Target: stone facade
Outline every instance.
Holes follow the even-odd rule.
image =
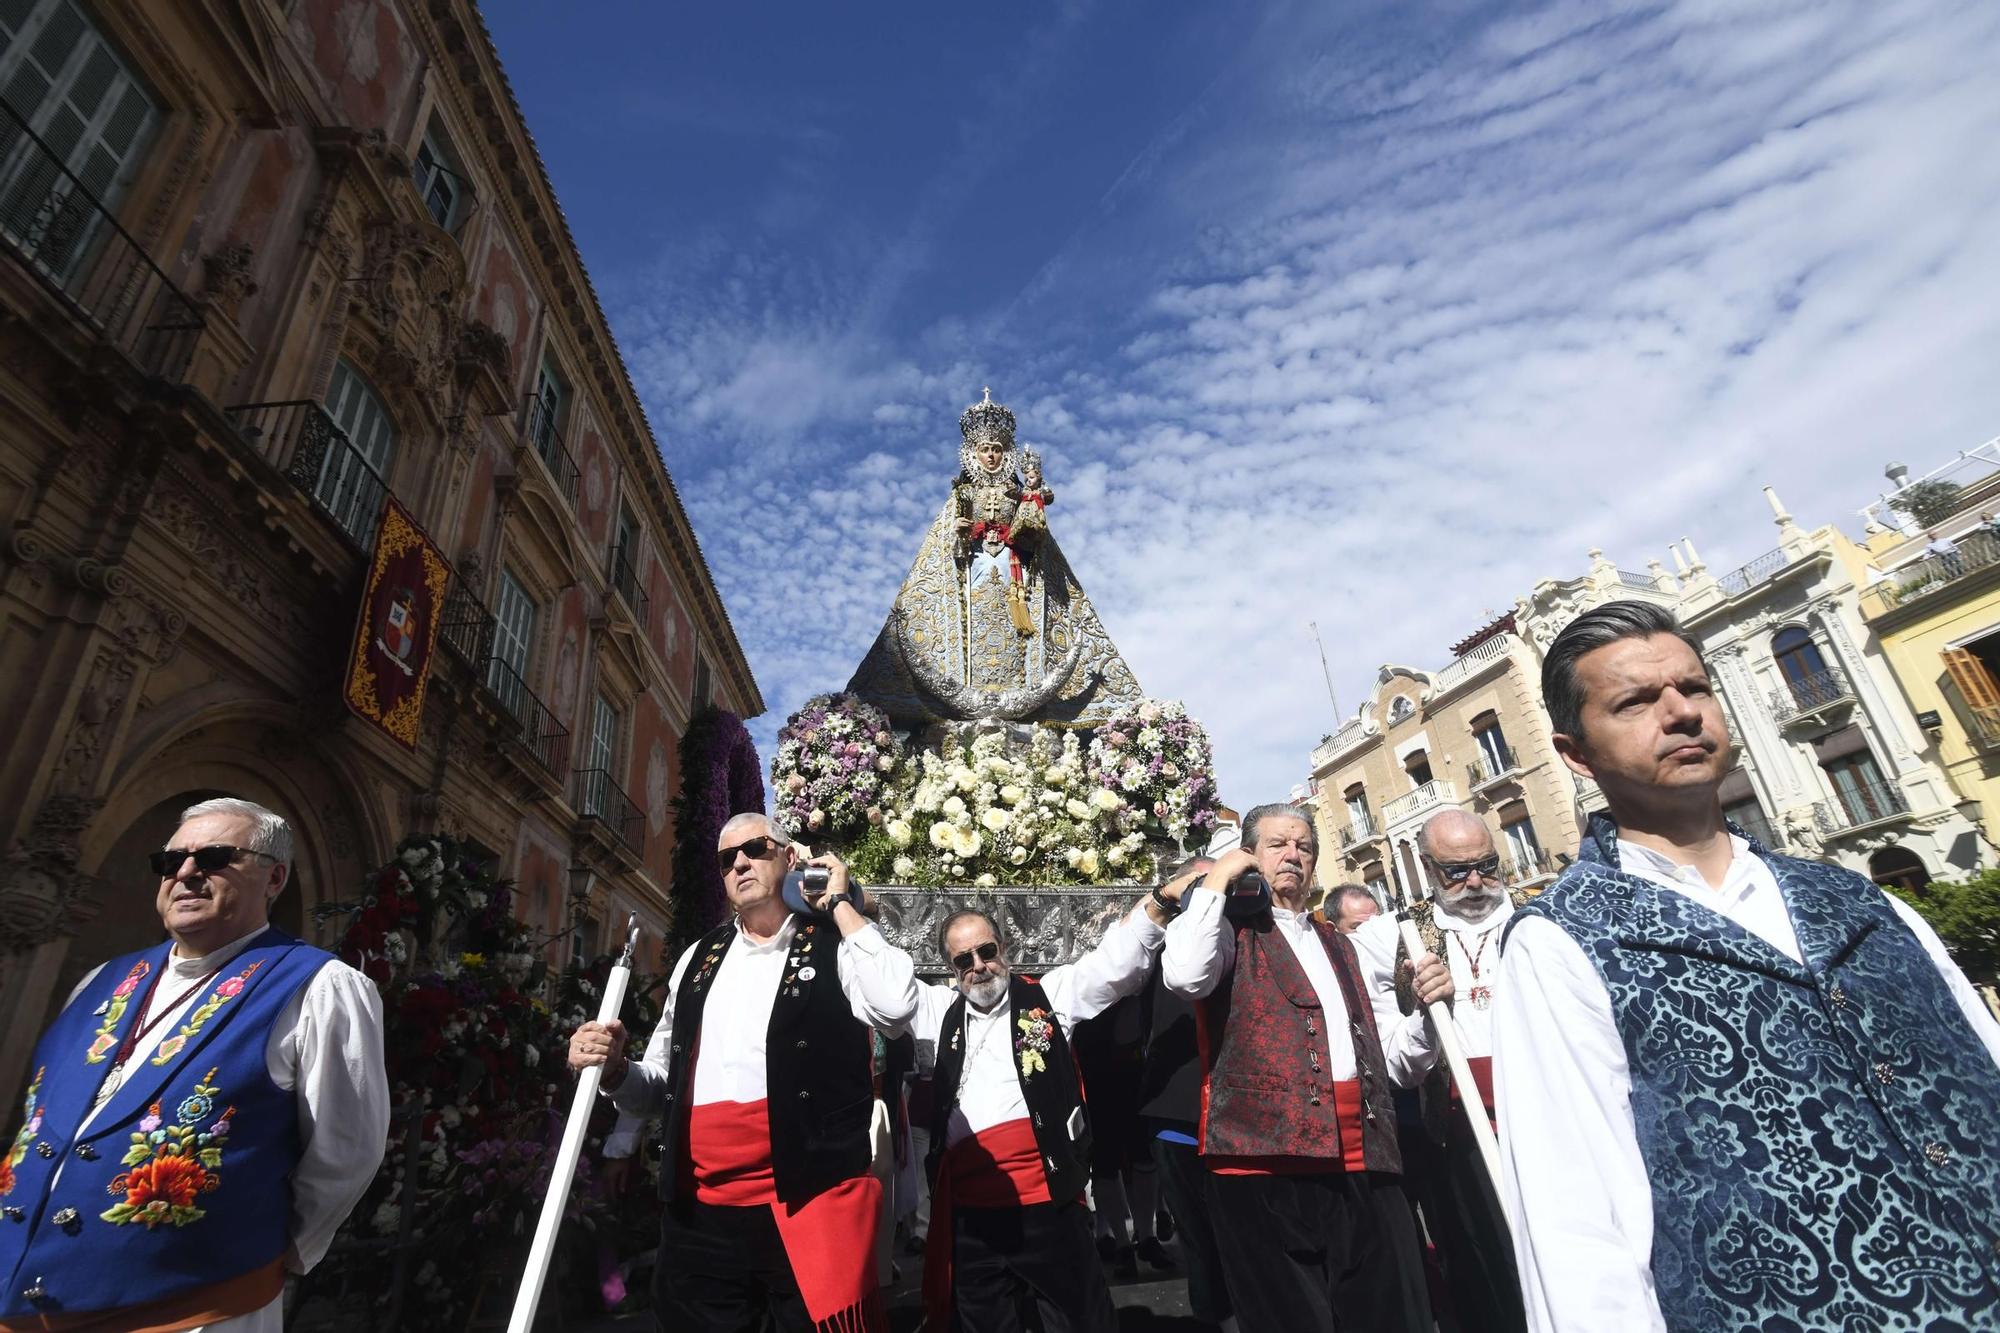
[[[0,1102],[9,1102],[42,1020],[90,964],[158,937],[143,852],[161,844],[184,804],[225,791],[266,802],[294,821],[300,850],[279,923],[311,934],[313,905],[348,895],[406,832],[445,829],[479,842],[520,885],[520,912],[549,933],[551,951],[597,948],[600,923],[639,909],[656,939],[665,921],[677,741],[700,692],[747,716],[763,704],[483,24],[469,0],[369,0],[216,10],[189,0],[33,0],[0,20],[0,61],[18,91],[30,60],[49,93],[5,115],[12,149],[0,167],[0,506],[10,523],[0,562],[0,714],[16,719],[0,767],[8,852],[0,871],[0,1003],[18,1018],[0,1038]],[[456,567],[415,752],[345,712],[339,688],[383,495],[405,505]]]

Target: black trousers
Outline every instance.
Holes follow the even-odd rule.
[[[1232,1314],[1208,1198],[1208,1176],[1196,1146],[1154,1137],[1151,1148],[1165,1199],[1176,1224],[1186,1276],[1189,1307],[1196,1318],[1218,1325]]]
[[[1421,1152],[1426,1159],[1420,1197],[1425,1219],[1437,1248],[1452,1309],[1462,1333],[1525,1333],[1526,1321],[1510,1237],[1500,1203],[1461,1106],[1451,1111],[1448,1140],[1442,1147],[1423,1135]]]
[[[1094,1248],[1088,1214],[1080,1200],[1005,1208],[954,1208],[953,1298],[957,1327],[963,1333],[1020,1333],[1025,1305],[1035,1306],[1043,1333],[1115,1333],[1116,1319],[1108,1287]]]
[[[1429,1333],[1431,1322],[1411,1211],[1395,1175],[1339,1172],[1318,1174],[1250,1176],[1209,1174],[1215,1228],[1229,1291],[1242,1333]]]
[[[768,1327],[780,1333],[808,1333],[813,1328],[769,1206],[731,1207],[681,1199],[663,1209],[660,1246],[654,1278],[655,1316],[662,1333],[755,1333]]]

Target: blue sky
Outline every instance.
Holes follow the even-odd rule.
[[[1719,571],[1775,544],[1759,486],[1773,484],[1802,523],[1852,522],[1893,457],[1921,472],[2000,433],[2000,13],[1990,1],[1669,0],[1616,13],[1598,4],[1114,2],[561,6],[489,0],[485,14],[771,709],[752,729],[767,756],[777,724],[809,694],[842,685],[880,625],[955,467],[956,415],[989,383],[1048,461],[1054,531],[1145,689],[1185,700],[1214,736],[1224,798],[1240,807],[1284,795],[1334,719],[1305,622],[1321,625],[1341,700],[1350,712],[1384,662],[1442,666],[1449,645],[1544,578],[1575,576],[1593,545],[1632,569],[1684,534]]]

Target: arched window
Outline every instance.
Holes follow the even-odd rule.
[[[1893,886],[1911,890],[1922,889],[1930,883],[1931,876],[1920,858],[1908,849],[1900,846],[1886,846],[1873,853],[1869,860],[1869,876],[1877,884],[1886,887]]]
[[[372,545],[396,445],[392,420],[384,404],[348,360],[338,361],[326,398],[326,409],[338,433],[327,445],[313,493],[340,526],[364,548]]]
[[[1789,626],[1779,631],[1772,640],[1772,652],[1787,685],[1796,696],[1802,688],[1819,683],[1826,671],[1826,663],[1818,645],[1803,627]]]
[[[1406,695],[1399,695],[1391,703],[1388,714],[1388,720],[1393,725],[1401,722],[1409,718],[1415,710],[1414,702]]]

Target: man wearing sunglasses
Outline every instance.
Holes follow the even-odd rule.
[[[1432,898],[1414,903],[1409,912],[1426,947],[1415,967],[1402,947],[1399,923],[1390,915],[1366,923],[1351,936],[1367,973],[1389,1071],[1399,1088],[1418,1088],[1422,1128],[1403,1137],[1407,1172],[1440,1261],[1457,1323],[1468,1333],[1521,1333],[1525,1324],[1514,1259],[1497,1193],[1467,1122],[1467,1091],[1449,1085],[1434,1025],[1417,1001],[1454,996],[1452,1015],[1473,1072],[1483,1112],[1492,1116],[1491,1028],[1502,933],[1516,906],[1505,887],[1493,834],[1484,821],[1467,811],[1449,808],[1432,815],[1418,835],[1418,849],[1434,889]]]
[[[1428,1333],[1430,1320],[1412,1217],[1401,1188],[1393,1093],[1363,972],[1350,938],[1306,913],[1318,847],[1311,813],[1298,805],[1272,804],[1253,808],[1244,818],[1241,847],[1223,854],[1184,899],[1186,908],[1168,927],[1161,965],[1164,985],[1195,1002],[1202,1033],[1204,1096],[1200,1149],[1209,1174],[1210,1202],[1229,1296],[1244,1333],[1329,1333],[1338,1326],[1382,1333]],[[1253,870],[1269,885],[1268,895],[1242,892]]]
[[[1144,987],[1177,891],[1148,901],[1113,923],[1095,948],[1074,963],[1051,968],[1036,979],[1013,972],[996,922],[982,910],[955,911],[940,925],[939,946],[957,984],[921,987],[913,1032],[936,1051],[929,1154],[925,1167],[934,1189],[922,1287],[928,1328],[976,1333],[1018,1333],[1020,1305],[1033,1302],[1045,1333],[1110,1333],[1117,1322],[1081,1198],[1089,1176],[1092,1141],[1068,1039],[1075,1026]]]
[[[723,825],[716,852],[733,918],[685,951],[674,968],[660,1020],[640,1061],[627,1060],[623,1025],[586,1023],[571,1037],[570,1067],[605,1066],[604,1089],[627,1116],[663,1118],[662,1237],[655,1277],[655,1315],[664,1330],[751,1330],[773,1325],[783,1333],[821,1328],[881,1330],[885,1325],[874,1260],[883,1182],[872,1173],[873,1062],[870,1028],[896,1033],[909,1023],[916,1002],[912,962],[855,909],[845,865],[829,854],[806,861],[829,872],[810,914],[794,914],[781,897],[785,876],[800,860],[787,835],[760,813],[743,813]]]
[[[166,848],[150,856],[165,942],[97,967],[81,981],[36,1049],[25,1117],[0,1175],[0,1328],[205,1329],[210,1333],[278,1333],[284,1279],[313,1267],[374,1174],[384,1154],[389,1111],[379,996],[363,974],[268,925],[269,905],[288,884],[293,839],[286,820],[251,802],[221,797],[188,808]]]

